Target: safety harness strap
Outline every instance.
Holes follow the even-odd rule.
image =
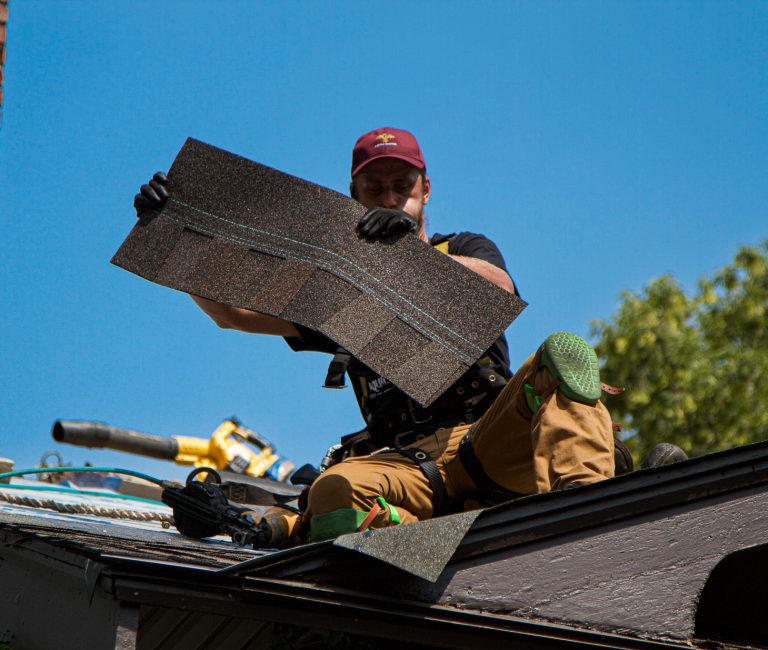
[[[425,452],[421,450],[405,447],[396,447],[394,450],[406,457],[416,464],[428,480],[432,494],[433,516],[440,516],[444,511],[447,499],[445,484],[437,466],[433,459]]]
[[[460,443],[458,450],[459,457],[465,469],[483,497],[495,503],[501,503],[523,495],[510,491],[498,484],[490,478],[483,468],[473,449],[472,443],[474,427],[469,430]]]
[[[345,387],[345,375],[351,362],[352,356],[346,349],[339,347],[336,351],[332,360],[329,365],[327,374],[323,388],[331,388],[340,389]]]
[[[368,529],[374,520],[378,517],[381,512],[388,511],[388,526],[394,526],[401,523],[401,518],[399,513],[395,507],[390,504],[382,497],[378,496],[374,504],[358,528],[356,532],[362,532]]]

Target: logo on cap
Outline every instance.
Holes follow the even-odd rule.
[[[389,133],[384,132],[376,136],[376,140],[381,140],[381,142],[375,143],[374,148],[390,146],[396,147],[398,143],[396,142],[390,142],[390,140],[394,140],[396,137],[396,135]]]

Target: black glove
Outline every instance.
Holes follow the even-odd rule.
[[[370,239],[385,238],[405,232],[417,233],[418,227],[417,220],[404,211],[379,207],[375,207],[367,211],[358,224],[357,228],[361,235]]]
[[[169,197],[167,186],[168,181],[166,175],[162,172],[156,172],[148,184],[142,185],[139,193],[134,196],[134,207],[139,218],[148,210],[160,210],[165,204]]]

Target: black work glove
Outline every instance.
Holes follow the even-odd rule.
[[[418,227],[417,220],[404,211],[379,207],[375,207],[367,211],[358,223],[357,228],[361,235],[370,239],[385,238],[405,232],[417,233]]]
[[[142,185],[139,193],[134,196],[134,207],[139,218],[148,210],[160,210],[165,204],[169,197],[167,186],[168,181],[166,175],[162,172],[156,172],[148,184]]]

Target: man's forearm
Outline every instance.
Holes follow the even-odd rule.
[[[220,327],[226,329],[233,329],[244,332],[293,337],[300,335],[294,323],[251,310],[224,305],[201,297],[192,295],[193,301]]]
[[[450,257],[497,286],[511,293],[515,293],[515,289],[514,284],[511,278],[505,271],[490,263],[477,258],[462,256],[450,255]]]

